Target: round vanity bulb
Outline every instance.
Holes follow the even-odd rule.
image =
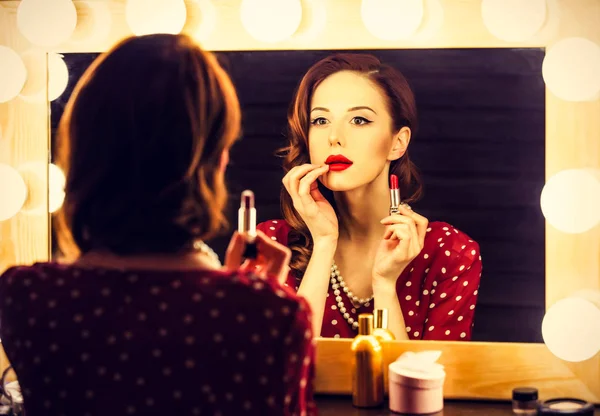
[[[48,210],[51,213],[53,213],[60,209],[64,201],[65,195],[65,191],[66,179],[65,175],[61,169],[57,166],[53,164],[49,164],[48,169],[48,182],[49,184],[48,189],[49,193]]]
[[[515,42],[526,41],[532,38],[542,27],[546,21],[547,11],[546,0],[482,0],[482,17],[485,25],[492,35],[499,39],[509,42]]]
[[[210,0],[197,0],[197,5],[200,11],[201,20],[198,28],[196,32],[196,36],[200,41],[204,41],[212,35],[214,31],[217,26],[217,22],[218,16],[217,11],[215,7]]]
[[[259,41],[273,43],[282,41],[291,37],[298,29],[302,20],[302,6],[300,0],[242,0],[240,11],[240,17],[244,28],[250,35]]]
[[[21,92],[20,97],[26,101],[31,102],[43,102],[47,100],[52,101],[60,97],[65,90],[69,80],[69,74],[68,69],[62,55],[52,52],[47,53],[37,50],[30,50],[23,53],[22,57],[28,72],[28,78]],[[46,97],[46,82],[48,82],[48,89]],[[46,68],[46,58],[47,60],[47,71]]]
[[[17,26],[19,30],[27,40],[36,45],[44,47],[51,47],[56,46],[68,40],[73,33],[77,23],[77,12],[72,0],[22,0],[17,9]]]
[[[574,37],[561,40],[552,46],[547,52],[542,65],[542,75],[548,89],[559,98],[568,101],[594,101],[600,97],[600,46],[588,39]]]
[[[303,11],[302,20],[300,26],[296,32],[294,38],[298,42],[308,42],[317,40],[325,29],[327,24],[327,10],[325,2],[321,0],[303,0],[302,3]]]
[[[553,354],[563,360],[571,362],[580,362],[591,358],[600,351],[600,308],[588,300],[574,297],[559,300],[547,310],[542,323],[542,334],[545,344]]]
[[[15,216],[22,209],[27,197],[27,187],[22,177],[17,170],[10,166],[5,164],[0,164],[0,194],[2,197],[2,201],[0,204],[0,221],[5,221]]]
[[[47,212],[53,213],[61,207],[64,201],[66,179],[64,173],[57,165],[34,161],[36,162],[27,162],[19,167],[19,171],[26,181],[29,189],[29,197],[25,205],[22,210],[23,213],[31,215],[44,215],[47,202]]]
[[[423,0],[362,0],[361,7],[361,15],[364,25],[371,34],[378,38],[391,41],[402,39],[407,39],[414,35],[421,25],[424,17],[424,9]]]
[[[25,65],[19,54],[10,48],[0,45],[0,103],[8,102],[14,98],[20,93],[24,86],[27,78],[27,73]]]
[[[551,177],[546,183],[541,193],[540,203],[542,212],[547,221],[554,227],[562,232],[575,234],[590,230],[600,222],[600,181],[589,171],[581,169],[571,169],[562,171]]]
[[[83,44],[87,47],[94,43],[105,41],[110,34],[113,22],[110,8],[106,2],[92,1],[87,2],[80,2],[78,5],[78,23],[69,41],[73,44]]]
[[[65,90],[67,86],[69,78],[69,74],[67,66],[63,58],[63,55],[55,53],[48,53],[48,79],[49,83],[48,88],[48,100],[52,101],[60,97]]]
[[[183,0],[127,0],[125,10],[126,20],[131,31],[137,36],[158,33],[179,34],[184,26],[186,21],[187,13],[185,4]]]

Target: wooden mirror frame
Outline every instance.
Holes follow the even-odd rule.
[[[197,38],[206,49],[216,51],[322,49],[354,49],[550,47],[563,38],[583,37],[600,45],[600,2],[596,0],[547,0],[547,19],[540,31],[528,42],[507,42],[497,39],[486,29],[481,14],[481,0],[425,0],[425,19],[421,29],[411,40],[385,41],[376,38],[365,29],[360,16],[361,0],[302,0],[303,20],[297,33],[289,40],[271,44],[254,40],[244,29],[239,18],[240,0],[186,0],[188,15],[183,31]],[[513,386],[536,385],[542,399],[561,396],[574,396],[600,404],[600,354],[582,363],[567,363],[553,356],[543,344],[471,342],[446,342],[409,341],[392,343],[385,349],[386,362],[393,360],[406,350],[436,349],[443,352],[441,360],[447,371],[445,394],[446,398],[509,399]],[[600,99],[583,103],[563,101],[546,90],[546,179],[563,169],[582,168],[600,169]],[[581,234],[566,234],[546,225],[546,308],[574,292],[583,289],[600,289],[600,226]],[[16,166],[29,161],[48,162],[49,145],[48,102],[33,103],[18,98],[0,105],[0,133],[4,142],[0,161]],[[74,0],[78,15],[77,28],[71,39],[57,48],[57,52],[104,52],[117,41],[131,34],[125,19],[125,0]],[[45,216],[19,215],[0,224],[0,272],[14,264],[27,264],[48,260],[50,249],[49,218]],[[350,364],[350,340],[317,339],[317,363],[316,392],[321,393],[349,393],[351,389]],[[32,49],[43,54],[49,51],[33,47],[18,31],[16,14],[19,1],[1,0],[0,5],[0,45],[8,46],[21,54]],[[95,16],[109,17],[111,22],[110,31],[104,39],[93,39]],[[202,36],[198,30],[204,19],[217,20],[212,33]],[[43,86],[47,85],[45,66],[33,74]],[[430,31],[428,25],[435,23],[432,12],[444,15],[440,26]],[[8,362],[2,352],[0,366],[5,368]]]

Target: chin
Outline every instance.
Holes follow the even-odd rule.
[[[329,177],[325,179],[320,179],[321,184],[331,191],[336,192],[340,192],[349,191],[357,188],[357,184],[353,181],[348,179],[339,177],[335,178]]]

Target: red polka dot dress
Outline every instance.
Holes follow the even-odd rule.
[[[406,267],[397,280],[396,291],[410,339],[425,340],[470,340],[471,336],[482,268],[479,245],[465,234],[444,222],[431,222],[427,231],[424,247],[418,256]],[[336,274],[332,267],[321,332],[322,337],[348,338],[357,336],[358,317],[359,313],[373,313],[373,302],[367,302],[361,306],[353,303],[336,277]],[[284,220],[274,220],[259,224],[257,228],[275,240],[283,244],[287,244],[290,227]],[[300,282],[290,273],[287,282],[288,286],[297,289]],[[343,270],[339,270],[339,274],[343,275]]]
[[[16,372],[23,395],[27,416],[48,415],[60,416],[113,415],[307,415],[316,413],[312,397],[314,347],[308,304],[290,289],[248,274],[213,271],[130,271],[39,263],[29,267],[17,267],[7,270],[0,279],[0,333],[3,347]]]

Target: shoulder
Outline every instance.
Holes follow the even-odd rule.
[[[32,280],[45,280],[48,275],[48,270],[59,266],[49,263],[37,263],[29,266],[14,266],[7,269],[0,277],[0,289],[5,290],[18,284],[29,286],[32,282]]]
[[[243,313],[248,317],[253,316],[253,323],[258,326],[269,325],[277,320],[282,326],[293,327],[299,327],[303,330],[310,328],[311,310],[306,300],[299,296],[290,288],[282,285],[273,279],[265,279],[252,273],[236,271],[220,282],[232,296],[226,296],[235,300],[236,313]]]
[[[446,258],[448,262],[459,259],[465,259],[473,261],[480,260],[480,249],[478,243],[465,233],[459,230],[450,224],[443,222],[431,222],[427,230],[423,251],[431,257],[437,257]]]
[[[288,234],[291,228],[287,222],[283,219],[273,219],[261,223],[257,225],[257,229],[265,234],[272,239],[281,243],[287,246]]]

